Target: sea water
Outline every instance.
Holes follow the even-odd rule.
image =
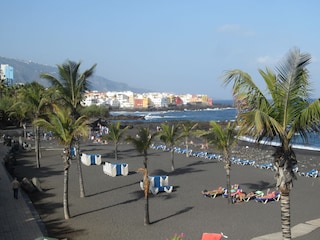
[[[162,122],[176,120],[186,120],[199,122],[218,121],[231,121],[235,119],[236,115],[236,109],[232,108],[219,108],[215,109],[192,110],[174,111],[176,110],[168,111],[156,111],[146,112],[142,111],[136,112],[110,112],[114,116],[123,115],[138,116],[145,117],[143,121],[150,122]]]
[[[133,112],[115,111],[109,112],[114,116],[122,115],[127,116],[137,116],[144,117],[146,120],[128,120],[128,122],[132,122],[136,121],[141,122],[158,122],[160,123],[168,121],[180,121],[178,120],[186,121],[186,120],[198,122],[221,121],[234,121],[237,114],[237,109],[228,107],[226,108],[205,109],[199,110],[188,110],[178,111],[174,110],[166,111],[139,111]],[[303,142],[303,139],[297,133],[294,137],[292,141],[293,147],[301,149],[305,149],[309,150],[320,151],[320,134],[314,133],[310,133],[308,136],[308,142]],[[263,144],[273,145],[275,146],[280,143],[275,139],[272,141],[261,140]],[[242,140],[249,141],[253,141],[253,140],[245,136]]]

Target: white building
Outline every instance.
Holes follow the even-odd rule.
[[[153,106],[154,107],[159,108],[164,107],[168,107],[169,103],[169,98],[165,95],[162,93],[149,93],[147,94],[146,94],[149,99],[151,102]]]
[[[9,64],[1,64],[1,69],[0,74],[1,72],[1,77],[0,75],[1,80],[4,80],[7,85],[11,85],[13,84],[14,76],[14,69],[13,67],[8,65]]]

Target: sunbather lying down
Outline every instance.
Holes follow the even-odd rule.
[[[224,188],[220,186],[218,189],[212,190],[204,190],[201,192],[204,196],[212,198],[214,198],[219,195],[222,195],[223,194],[225,190]]]

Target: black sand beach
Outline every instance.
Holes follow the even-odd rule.
[[[47,228],[50,237],[63,238],[70,240],[99,239],[128,239],[132,240],[151,239],[164,240],[182,232],[186,235],[184,239],[193,240],[200,239],[203,232],[222,232],[231,239],[244,240],[271,233],[281,231],[280,202],[272,202],[264,204],[253,201],[229,205],[226,198],[218,197],[214,199],[203,197],[201,191],[205,189],[214,189],[227,183],[223,163],[216,160],[192,157],[187,158],[181,154],[175,154],[176,171],[171,172],[170,153],[157,150],[149,150],[148,166],[150,175],[169,175],[169,184],[174,186],[173,193],[160,193],[156,195],[150,195],[150,217],[151,223],[148,227],[143,225],[144,209],[144,197],[139,185],[142,175],[135,171],[142,166],[143,157],[138,154],[130,144],[124,143],[119,146],[119,162],[129,163],[129,176],[110,177],[103,173],[102,166],[82,166],[86,193],[86,198],[79,198],[79,188],[76,165],[74,160],[70,169],[69,190],[69,204],[72,218],[64,221],[62,205],[63,181],[63,166],[61,156],[62,147],[54,141],[44,141],[42,147],[41,169],[36,169],[34,152],[22,152],[19,156],[15,169],[15,173],[20,179],[24,177],[30,178],[39,177],[44,192],[36,192],[29,195]],[[291,216],[292,226],[300,223],[319,218],[320,214],[318,206],[320,179],[297,176],[291,195]],[[258,190],[275,189],[274,171],[263,170],[248,166],[232,165],[231,182],[240,184],[244,191],[248,192]],[[247,156],[261,162],[265,162],[271,159],[272,147],[266,146],[258,146],[241,142],[236,150],[235,154]],[[114,144],[104,144],[87,141],[81,146],[83,153],[100,153],[104,161],[114,162],[113,155]],[[300,171],[309,170],[313,168],[319,168],[318,152],[296,150]],[[320,239],[319,231],[315,231],[298,239]]]

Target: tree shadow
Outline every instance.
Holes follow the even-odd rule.
[[[132,183],[118,187],[106,190],[107,191],[102,191],[100,192],[87,195],[85,196],[88,197],[92,197],[102,194],[113,191],[123,188],[130,187],[128,186],[138,185],[139,183],[140,182],[135,182],[133,183]]]
[[[195,207],[187,207],[183,209],[179,211],[178,211],[175,213],[166,217],[162,218],[159,219],[151,222],[151,224],[154,224],[159,222],[170,218],[176,216],[187,212],[193,209]]]
[[[103,207],[90,211],[89,211],[82,213],[74,215],[74,217],[82,216],[85,215],[101,211],[107,209],[122,205],[131,204],[129,203],[135,202],[145,197],[143,191],[136,191],[132,193],[135,195],[135,198],[134,198],[121,202],[108,206]]]
[[[216,164],[219,162],[213,161],[203,161],[199,160],[199,161],[194,162],[187,165],[185,166],[196,166],[205,165],[212,164]]]
[[[275,185],[277,184],[268,182],[262,181],[260,181],[256,183],[239,183],[240,186],[244,185],[247,186],[250,190],[255,191],[259,190],[261,191],[274,188],[277,186]]]
[[[76,230],[70,227],[66,221],[61,219],[51,219],[53,220],[45,221],[45,224],[47,228],[48,236],[53,237],[58,239],[62,239],[65,238],[69,240],[74,240],[78,239],[79,236],[83,235],[88,231],[85,229],[78,229]]]
[[[176,169],[172,172],[168,173],[169,176],[175,176],[185,174],[200,172],[203,172],[204,170],[192,168],[193,167],[184,167],[182,168],[178,168]]]

